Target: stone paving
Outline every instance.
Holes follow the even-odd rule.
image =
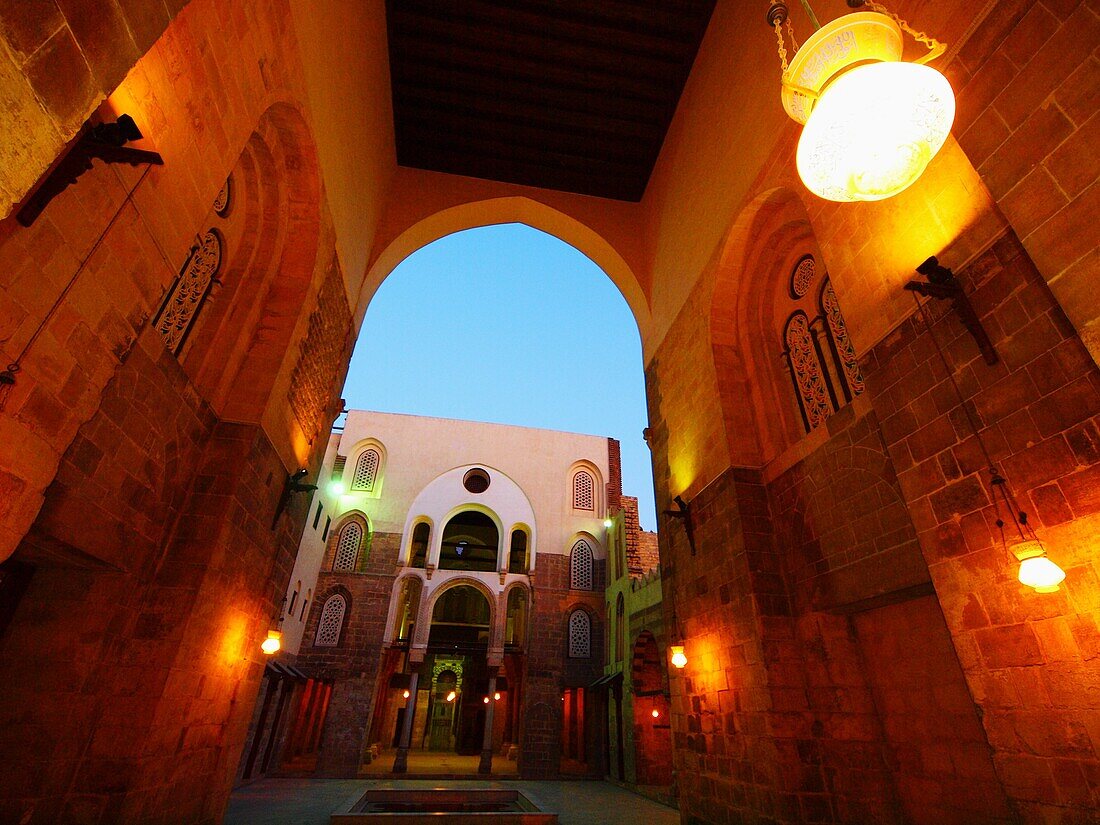
[[[264,779],[239,789],[231,796],[223,825],[328,825],[330,813],[346,801],[361,794],[366,788],[503,787],[519,789],[541,809],[558,813],[561,825],[678,825],[680,818],[677,811],[610,784],[596,781],[518,781],[510,782],[410,780],[390,781],[301,779]]]

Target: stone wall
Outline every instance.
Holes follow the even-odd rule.
[[[26,822],[145,822],[159,815],[167,797],[181,820],[212,823],[221,816],[239,758],[263,666],[257,643],[274,619],[275,595],[288,574],[305,515],[303,502],[294,502],[273,531],[271,522],[286,474],[268,439],[255,427],[217,423],[155,333],[147,328],[108,387],[100,410],[79,432],[47,494],[45,506],[15,557],[38,567],[0,645],[0,665],[11,687],[2,710],[8,737],[0,777],[0,818]]]
[[[387,617],[397,571],[401,534],[375,532],[371,538],[369,552],[361,553],[356,572],[334,572],[332,567],[340,526],[348,519],[346,514],[331,530],[301,648],[296,664],[307,675],[335,683],[323,727],[317,770],[322,775],[355,777],[361,763],[377,691]],[[347,600],[347,610],[339,644],[334,647],[319,647],[314,645],[320,614],[326,600],[335,593],[342,593]]]
[[[533,600],[522,698],[519,769],[521,776],[531,779],[557,778],[561,756],[563,689],[567,687],[586,687],[602,675],[604,640],[604,590],[606,579],[606,561],[595,560],[593,591],[569,590],[568,556],[553,554],[541,555],[534,581]],[[567,625],[569,614],[576,608],[587,610],[591,621],[591,657],[585,660],[568,658]],[[603,775],[603,746],[599,723],[603,710],[593,702],[586,707],[588,739],[585,748],[588,766],[593,776]],[[586,695],[586,702],[591,696],[590,690]]]
[[[762,470],[730,468],[693,495],[691,504],[696,550],[677,523],[661,533],[666,616],[686,638],[689,664],[673,681],[673,729],[681,804],[687,821],[714,822],[731,818],[783,822],[932,822],[1085,821],[1096,800],[1097,751],[1089,732],[1095,683],[1096,569],[1088,537],[1099,521],[1097,428],[1100,374],[1021,245],[1010,232],[958,272],[1002,360],[987,367],[970,336],[944,306],[929,307],[953,374],[995,460],[1068,578],[1058,595],[1038,595],[1015,581],[1017,562],[1000,543],[987,466],[928,333],[916,314],[860,360],[869,390],[806,440],[812,448],[789,451]],[[655,411],[672,409],[668,401],[650,406],[655,456],[662,455],[663,423]],[[668,502],[667,491],[668,470],[657,473],[659,501]],[[652,398],[661,391],[662,373],[648,375]]]

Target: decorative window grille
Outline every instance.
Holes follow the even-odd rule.
[[[823,367],[820,349],[805,313],[797,310],[788,320],[784,333],[784,342],[786,346],[784,353],[791,375],[806,431],[813,430],[828,418],[834,410],[835,406]]]
[[[616,614],[616,625],[615,660],[617,662],[623,661],[625,645],[624,643],[625,633],[625,605],[623,593],[619,593],[617,601]]]
[[[589,472],[581,470],[575,474],[573,480],[573,509],[590,510],[595,510],[595,499],[594,492],[595,486],[593,477]]]
[[[351,491],[373,492],[377,480],[381,457],[377,449],[370,448],[363,452],[357,461],[353,475],[351,487]]]
[[[593,590],[593,556],[591,548],[585,540],[581,539],[576,542],[571,551],[570,558],[570,585],[571,589],[588,590]]]
[[[362,525],[356,521],[350,521],[341,528],[337,541],[333,565],[333,571],[355,571],[360,551],[363,542],[364,534]]]
[[[571,614],[568,621],[569,649],[569,658],[591,658],[591,620],[586,612],[578,609]]]
[[[857,357],[849,336],[841,310],[830,280],[826,279],[820,295],[821,312],[825,319],[832,349],[844,386],[846,396],[858,396],[865,390],[865,383],[858,365]]]
[[[169,291],[156,319],[156,329],[163,337],[167,348],[175,354],[179,353],[209,292],[222,261],[222,239],[216,230],[210,228],[200,239],[198,244],[193,249],[173,286]]]
[[[316,646],[335,646],[339,644],[342,627],[346,610],[346,601],[343,595],[335,594],[327,599],[323,606],[320,616],[314,644]]]

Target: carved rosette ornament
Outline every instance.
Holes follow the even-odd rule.
[[[792,271],[790,286],[791,296],[796,299],[802,298],[808,293],[816,277],[816,261],[811,255],[805,255],[798,262]]]
[[[232,176],[228,176],[225,181],[214,200],[212,207],[214,211],[219,217],[223,218],[227,217],[231,207],[232,195]]]

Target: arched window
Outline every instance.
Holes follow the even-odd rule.
[[[526,532],[521,529],[517,529],[512,532],[510,545],[508,571],[510,573],[526,573],[528,569],[527,549],[528,543],[528,538]]]
[[[362,525],[357,520],[350,520],[342,527],[337,538],[333,564],[333,571],[356,571],[361,548],[363,544],[364,532]]]
[[[300,594],[301,580],[298,580],[291,596],[287,610],[287,616],[293,616],[299,594]]]
[[[595,482],[591,473],[585,470],[579,470],[573,477],[572,503],[573,509],[591,511],[595,510]]]
[[[426,560],[430,536],[430,525],[424,521],[415,525],[413,530],[410,560],[410,566],[416,568],[424,568],[426,565]]]
[[[365,450],[357,459],[350,489],[354,492],[374,492],[378,479],[381,462],[381,457],[379,451],[372,447]]]
[[[817,427],[841,407],[863,391],[864,383],[837,299],[828,277],[824,277],[814,306],[811,289],[819,274],[813,255],[804,255],[797,262],[791,274],[787,293],[796,307],[787,320],[782,333],[783,353],[804,429],[808,433]],[[808,312],[816,315],[812,320]]]
[[[343,624],[347,605],[344,596],[339,594],[335,594],[327,599],[323,606],[319,619],[314,646],[335,646],[339,644]]]
[[[615,650],[615,662],[623,661],[624,653],[625,621],[625,605],[623,593],[619,593],[618,596],[616,610],[616,620],[615,627],[616,631]]]
[[[571,589],[586,590],[593,590],[593,556],[591,548],[584,539],[580,539],[574,545],[570,554],[570,585]]]
[[[568,654],[570,658],[591,658],[591,619],[585,611],[579,609],[571,612],[568,623],[569,650]]]

